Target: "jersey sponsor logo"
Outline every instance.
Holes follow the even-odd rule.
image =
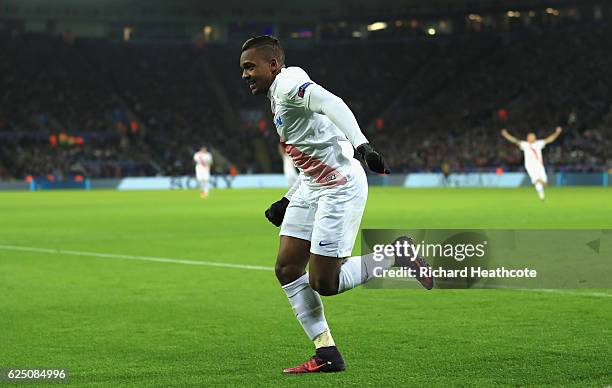
[[[307,87],[312,84],[314,83],[312,82],[307,82],[305,83],[299,87],[298,92],[298,96],[302,98],[303,98]]]

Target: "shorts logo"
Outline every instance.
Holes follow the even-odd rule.
[[[320,241],[319,243],[319,247],[320,245],[321,247],[331,245],[336,243],[334,242]]]
[[[278,116],[275,120],[275,122],[274,120],[276,126],[279,127],[283,124],[282,120],[280,116]]]
[[[305,91],[308,86],[314,83],[312,82],[307,82],[305,83],[299,87],[298,92],[298,96],[302,98],[304,97]]]

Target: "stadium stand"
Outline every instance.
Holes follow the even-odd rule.
[[[606,24],[563,25],[550,29],[472,32],[435,36],[388,37],[383,39],[343,40],[332,45],[325,41],[302,47],[287,47],[287,64],[305,68],[313,79],[343,98],[355,113],[367,136],[383,151],[395,172],[438,171],[446,163],[454,171],[520,170],[521,152],[504,142],[498,131],[505,126],[521,137],[532,130],[542,137],[559,125],[567,129],[562,138],[547,151],[550,166],[561,171],[599,171],[611,167],[612,101],[612,54],[607,38],[612,31]],[[0,68],[0,179],[24,179],[28,176],[70,176],[109,177],[192,174],[191,152],[202,144],[208,144],[220,162],[215,168],[226,172],[232,165],[242,172],[280,171],[282,165],[275,148],[278,141],[266,98],[253,98],[240,77],[238,44],[153,43],[116,42],[104,39],[84,39],[28,33],[4,33],[0,35],[0,50],[4,53]]]

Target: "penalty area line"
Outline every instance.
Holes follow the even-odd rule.
[[[240,269],[268,271],[274,271],[272,267],[252,265],[216,262],[212,261],[188,260],[184,259],[143,256],[120,254],[93,252],[71,250],[31,247],[8,245],[0,245],[0,250],[51,254],[79,256],[104,258],[143,261],[167,263],[177,264],[205,266]]]

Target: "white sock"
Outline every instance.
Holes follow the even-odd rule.
[[[386,257],[380,261],[374,260],[372,253],[364,256],[349,257],[341,267],[339,277],[339,287],[338,294],[346,291],[365,283],[375,276],[373,273],[375,268],[389,269],[394,263],[394,257]]]
[[[289,300],[289,302],[299,322],[310,339],[313,340],[323,333],[329,330],[324,314],[324,310],[320,296],[310,287],[308,273],[288,284],[282,286]]]
[[[209,185],[208,180],[205,180],[203,184],[203,190],[206,196],[207,195],[209,194]]]
[[[538,194],[540,199],[543,200],[545,197],[544,191],[544,187],[542,183],[538,182],[535,184],[535,188]]]

